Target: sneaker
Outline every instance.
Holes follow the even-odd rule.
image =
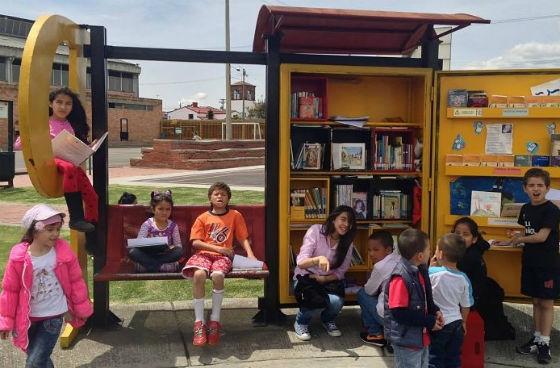
[[[384,347],[387,343],[387,342],[384,338],[384,334],[370,334],[366,332],[361,332],[360,335],[361,340],[365,343],[380,347]]]
[[[387,351],[388,354],[394,354],[394,349],[390,343],[388,343],[385,347]]]
[[[537,346],[537,360],[539,364],[549,364],[551,361],[550,347],[549,344],[542,343],[538,343]]]
[[[193,345],[196,346],[202,346],[206,344],[207,342],[207,336],[206,327],[203,323],[202,321],[196,321],[194,325],[193,332],[194,336],[193,337]]]
[[[209,345],[216,345],[219,343],[220,339],[221,324],[217,321],[209,321],[208,326],[208,334],[207,336]]]
[[[523,345],[516,347],[516,351],[521,354],[526,355],[532,354],[537,352],[537,345],[535,341],[535,337],[533,336],[528,342]]]
[[[165,273],[174,273],[178,271],[179,266],[178,262],[172,262],[170,263],[165,263],[160,266],[160,272]]]
[[[342,335],[341,332],[333,321],[328,321],[330,322],[323,323],[323,325],[327,332],[331,337],[339,337]]]
[[[294,328],[296,335],[300,340],[304,341],[308,341],[312,338],[309,332],[308,325],[304,325],[300,324],[296,321],[294,324]]]

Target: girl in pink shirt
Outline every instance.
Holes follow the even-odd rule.
[[[69,228],[87,233],[95,230],[94,224],[98,219],[98,197],[86,174],[82,168],[59,158],[54,158],[58,171],[62,174],[64,195],[70,216]],[[64,87],[51,92],[49,96],[49,118],[50,135],[52,139],[65,129],[87,144],[89,130],[85,110],[77,94],[68,88]],[[22,149],[22,143],[19,136],[14,145],[15,149]],[[86,245],[91,252],[92,242],[88,241]]]
[[[26,231],[21,243],[15,245],[11,250],[2,283],[2,291],[0,295],[0,337],[5,340],[11,332],[14,345],[27,353],[26,367],[53,367],[50,356],[57,341],[64,320],[76,328],[82,326],[93,311],[88,292],[77,258],[65,240],[58,238],[63,221],[64,214],[44,204],[38,204],[27,211],[22,219],[22,225]]]
[[[356,216],[354,210],[348,206],[338,206],[330,214],[325,223],[312,225],[305,234],[301,248],[296,261],[297,266],[294,272],[295,285],[294,289],[300,309],[296,317],[294,327],[297,337],[302,340],[309,340],[311,336],[308,328],[314,309],[322,309],[321,318],[323,325],[330,336],[337,337],[342,335],[334,321],[344,303],[344,287],[342,282],[351,262],[353,243],[356,232]]]

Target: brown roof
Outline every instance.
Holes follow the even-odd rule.
[[[432,38],[437,38],[449,32],[438,35],[432,30],[434,25],[456,26],[451,32],[475,23],[491,23],[487,20],[467,14],[444,14],[354,10],[318,8],[290,7],[262,5],[257,20],[253,44],[253,52],[265,52],[265,38],[271,35],[282,33],[280,52],[336,54],[409,54],[420,45],[425,34]]]
[[[233,85],[241,85],[252,86],[256,86],[247,82],[245,82],[239,81],[232,84]]]

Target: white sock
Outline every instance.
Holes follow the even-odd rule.
[[[220,315],[222,304],[224,294],[224,290],[217,290],[213,289],[212,296],[212,310],[210,318],[210,320],[219,322],[220,320]]]
[[[534,334],[535,339],[535,343],[537,343],[541,341],[541,332],[539,331],[535,331]]]
[[[546,345],[549,345],[550,341],[550,336],[545,336],[541,335],[540,340],[540,341]]]
[[[195,322],[200,321],[204,322],[204,298],[200,298],[202,299],[193,299],[193,304],[195,315]]]

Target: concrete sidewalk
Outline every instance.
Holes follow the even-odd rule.
[[[222,317],[225,333],[219,346],[198,348],[192,345],[193,314],[190,302],[154,303],[135,305],[113,305],[112,310],[124,320],[123,326],[109,330],[95,329],[81,333],[73,347],[62,351],[58,346],[52,356],[56,367],[184,367],[210,365],[217,367],[285,367],[295,368],[334,367],[393,367],[393,358],[382,349],[363,344],[358,335],[360,328],[359,307],[345,307],[337,322],[344,336],[337,338],[328,336],[316,318],[312,325],[313,340],[306,342],[296,339],[292,326],[296,309],[284,309],[288,319],[283,326],[251,327],[251,318],[256,312],[256,301],[252,299],[225,299]],[[506,312],[518,331],[517,341],[486,342],[486,367],[539,367],[534,356],[522,356],[515,353],[514,346],[525,342],[528,337],[531,324],[531,305],[507,304]],[[19,367],[24,365],[25,355],[11,346],[7,341],[1,341],[0,367]],[[549,366],[558,367],[560,350],[560,309],[557,308],[552,341],[553,362]]]

